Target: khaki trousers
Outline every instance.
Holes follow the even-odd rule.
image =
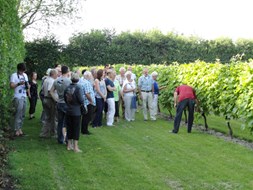
[[[142,99],[143,103],[142,101],[144,119],[147,120],[148,118],[148,113],[147,113],[149,109],[150,119],[152,120],[156,120],[154,112],[153,103],[153,96],[152,92],[141,92],[142,96]],[[148,104],[148,109],[147,107]]]

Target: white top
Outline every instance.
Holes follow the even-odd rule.
[[[44,82],[43,84],[43,88],[44,96],[47,97],[51,97],[50,93],[49,92],[51,89],[54,83],[55,79],[54,79],[51,77],[47,77]]]
[[[10,82],[16,84],[17,84],[23,81],[28,82],[28,78],[26,73],[24,73],[21,75],[17,73],[13,73],[10,78]],[[17,86],[14,90],[14,98],[18,98],[19,99],[23,97],[27,97],[26,91],[25,84]]]
[[[133,72],[131,75],[131,79],[135,81],[136,80],[136,76]]]
[[[120,86],[122,87],[124,82],[126,79],[126,77],[124,76],[122,77],[121,75],[117,75],[115,79],[119,81]]]
[[[122,89],[124,89],[126,85],[126,89],[128,90],[132,89],[136,89],[136,84],[134,80],[131,82],[130,82],[126,79],[124,82],[123,87],[122,85]],[[134,92],[124,92],[124,96],[133,96]]]

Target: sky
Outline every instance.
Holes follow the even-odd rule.
[[[119,33],[123,31],[129,31],[133,32],[137,30],[144,31],[155,29],[161,30],[165,34],[172,31],[189,36],[191,35],[198,36],[205,39],[213,39],[221,37],[228,37],[234,40],[241,38],[253,39],[253,26],[251,25],[253,16],[253,0],[85,0],[87,1],[81,0],[83,9],[81,13],[81,18],[75,24],[55,25],[51,27],[51,33],[55,34],[60,41],[66,44],[69,38],[70,37],[79,32],[87,32],[93,29],[115,29]],[[40,37],[44,35],[33,30],[27,30],[25,35],[27,36]]]

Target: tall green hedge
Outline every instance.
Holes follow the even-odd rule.
[[[9,86],[9,77],[12,72],[16,71],[16,65],[23,60],[25,51],[24,48],[23,36],[22,34],[21,27],[19,19],[17,15],[16,5],[17,1],[15,0],[0,0],[0,62],[1,66],[0,79],[0,126],[5,127],[7,123],[7,121],[9,114],[9,108],[11,100],[13,93]]]
[[[220,38],[213,40],[208,40],[202,39],[196,36],[191,36],[189,37],[171,32],[167,34],[164,34],[157,30],[146,32],[136,32],[132,33],[128,32],[123,32],[116,35],[114,31],[102,30],[92,30],[86,33],[81,33],[72,37],[69,44],[63,49],[62,56],[65,63],[69,65],[82,66],[91,66],[96,65],[124,63],[133,64],[141,64],[145,65],[165,63],[170,64],[174,62],[183,63],[190,63],[199,60],[207,62],[214,62],[218,60],[222,63],[228,63],[235,55],[243,55],[241,58],[244,62],[253,57],[253,40],[247,39],[238,39],[236,42],[229,38]]]

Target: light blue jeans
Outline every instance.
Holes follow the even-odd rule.
[[[21,97],[23,98],[14,98],[13,103],[15,104],[13,104],[15,108],[14,119],[14,127],[15,131],[16,131],[22,128],[25,116],[26,108],[26,97]]]

